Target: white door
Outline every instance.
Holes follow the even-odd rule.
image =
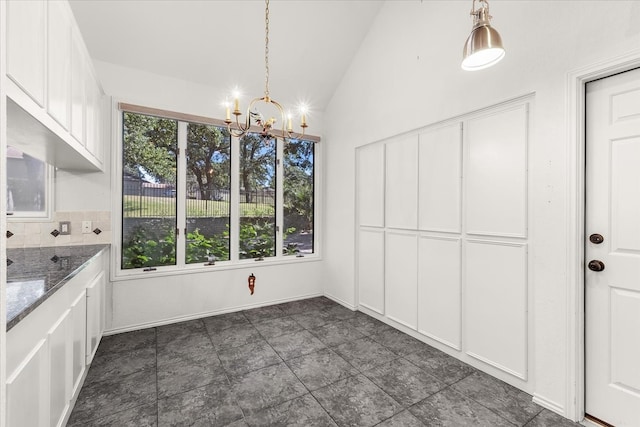
[[[640,68],[587,84],[586,93],[586,186],[585,263],[586,381],[586,413],[617,427],[640,427]]]

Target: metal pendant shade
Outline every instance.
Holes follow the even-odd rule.
[[[467,70],[480,70],[491,66],[497,63],[505,56],[505,52],[500,35],[490,24],[491,17],[489,14],[488,4],[486,0],[479,0],[484,3],[480,9],[475,10],[475,0],[471,14],[474,18],[474,26],[471,33],[467,39],[463,51],[462,69]]]

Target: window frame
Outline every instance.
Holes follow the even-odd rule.
[[[55,169],[52,165],[45,161],[38,159],[40,161],[44,164],[45,171],[44,172],[44,203],[45,207],[42,212],[36,211],[17,211],[19,210],[7,211],[6,217],[8,222],[33,222],[52,221],[53,219]],[[21,148],[17,147],[16,148],[24,153]],[[7,208],[6,201],[4,201],[6,209]]]
[[[112,176],[112,205],[116,213],[112,235],[112,272],[111,276],[114,281],[220,271],[240,268],[321,261],[321,257],[322,191],[322,145],[318,136],[306,135],[304,139],[314,143],[313,209],[314,225],[313,253],[298,257],[283,254],[283,182],[284,172],[283,152],[284,144],[279,139],[276,148],[276,255],[262,259],[239,259],[240,208],[240,159],[239,152],[241,139],[231,136],[230,245],[230,261],[216,261],[215,265],[200,263],[187,264],[185,255],[186,247],[186,161],[187,127],[189,123],[227,127],[222,120],[174,112],[119,102],[113,102],[112,141],[115,148],[112,152],[112,161],[115,166]],[[178,121],[178,147],[180,151],[177,161],[178,174],[176,187],[177,211],[177,226],[180,231],[176,237],[176,264],[169,266],[157,266],[151,271],[146,271],[142,268],[122,269],[123,188],[122,178],[123,168],[122,155],[124,146],[123,119],[124,112],[154,116]],[[250,130],[260,132],[260,128]]]

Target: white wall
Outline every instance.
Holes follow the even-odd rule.
[[[117,332],[258,306],[323,294],[323,262],[296,259],[282,264],[270,266],[249,261],[239,268],[207,272],[115,281],[110,284],[107,303],[112,311],[112,317],[107,325],[107,332]],[[219,103],[226,95],[223,90],[99,61],[95,61],[98,77],[106,93],[117,101],[178,112],[222,119],[223,110]],[[321,114],[315,113],[308,133],[317,135],[321,125]],[[251,297],[247,285],[247,278],[252,272],[257,276],[255,294]],[[63,178],[70,183],[83,178],[67,173]],[[102,184],[93,189],[101,196],[104,188]],[[113,245],[119,244],[114,233]],[[107,155],[118,156],[109,149]],[[114,137],[121,129],[113,129]],[[106,197],[101,203],[111,203]],[[116,218],[117,212],[112,212],[112,218]]]
[[[566,91],[567,72],[626,53],[640,46],[640,1],[491,1],[494,25],[502,36],[507,52],[505,59],[495,67],[472,73],[460,70],[462,46],[471,29],[468,1],[389,2],[385,3],[325,113],[326,163],[332,172],[326,175],[325,293],[350,304],[355,304],[355,220],[355,147],[376,141],[535,91],[535,112],[531,124],[530,158],[532,281],[534,300],[534,395],[549,407],[573,417],[573,396],[567,380],[569,367],[567,340],[567,272],[570,267],[566,256],[568,227],[567,214],[568,193]]]

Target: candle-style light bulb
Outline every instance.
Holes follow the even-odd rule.
[[[235,89],[233,93],[234,103],[234,114],[239,114],[240,112],[239,105],[239,101],[240,95],[239,90]]]
[[[288,121],[287,122],[287,130],[288,132],[292,132],[293,131],[292,122],[292,114],[289,112],[287,116]]]
[[[301,117],[301,127],[307,127],[306,116],[306,112],[307,114],[308,110],[307,106],[303,104],[304,105],[301,105],[299,109]]]

